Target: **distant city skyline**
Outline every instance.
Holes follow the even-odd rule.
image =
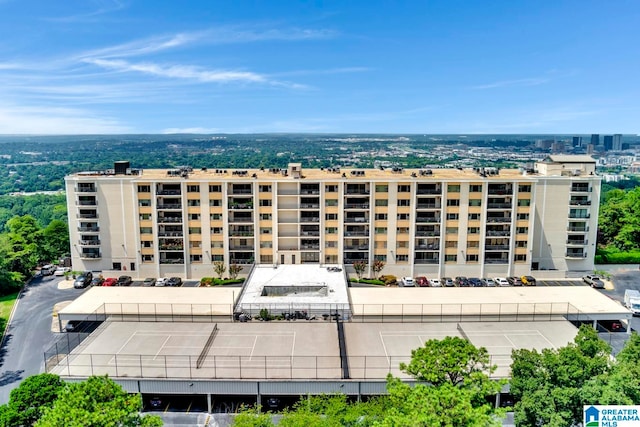
[[[244,133],[277,132],[427,134],[457,134],[638,135],[640,87],[636,76],[640,63],[636,45],[640,3],[634,1],[486,2],[412,1],[393,3],[377,1],[334,2],[217,2],[193,1],[185,3],[118,0],[70,0],[65,2],[0,0],[0,134]],[[620,141],[606,139],[614,147]]]

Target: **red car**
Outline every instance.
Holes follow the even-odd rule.
[[[106,278],[103,283],[102,286],[115,286],[117,282],[117,279],[115,278]]]
[[[430,284],[427,278],[423,276],[418,276],[420,277],[416,277],[415,281],[418,287],[429,287],[430,285]]]

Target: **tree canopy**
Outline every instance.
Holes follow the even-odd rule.
[[[32,426],[42,415],[45,409],[52,407],[60,392],[64,387],[64,382],[56,375],[45,373],[31,376],[22,381],[18,387],[11,391],[9,402],[5,405],[0,406],[0,425],[5,426]]]

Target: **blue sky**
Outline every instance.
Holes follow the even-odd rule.
[[[633,0],[601,1],[473,1],[275,1],[63,0],[0,0],[0,134],[175,133],[329,132],[398,133],[639,133],[640,113],[640,2]]]

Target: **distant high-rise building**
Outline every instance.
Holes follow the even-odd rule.
[[[565,151],[565,143],[562,141],[556,141],[551,144],[551,151],[554,153],[561,153]]]
[[[591,144],[595,146],[593,147],[597,147],[600,143],[600,135],[598,134],[592,134],[591,137]]]
[[[595,148],[594,144],[590,143],[591,144],[587,144],[586,154],[590,155],[594,153],[595,149]]]
[[[614,134],[613,137],[612,150],[615,151],[622,151],[623,147],[622,138],[622,134]]]
[[[582,137],[575,137],[575,135],[572,139],[572,147],[577,148],[581,148],[582,146]]]
[[[604,138],[603,142],[604,146],[604,151],[611,151],[613,147],[613,136],[609,135],[605,135]]]
[[[550,149],[555,142],[554,140],[537,140],[535,146],[537,149],[548,150]]]

